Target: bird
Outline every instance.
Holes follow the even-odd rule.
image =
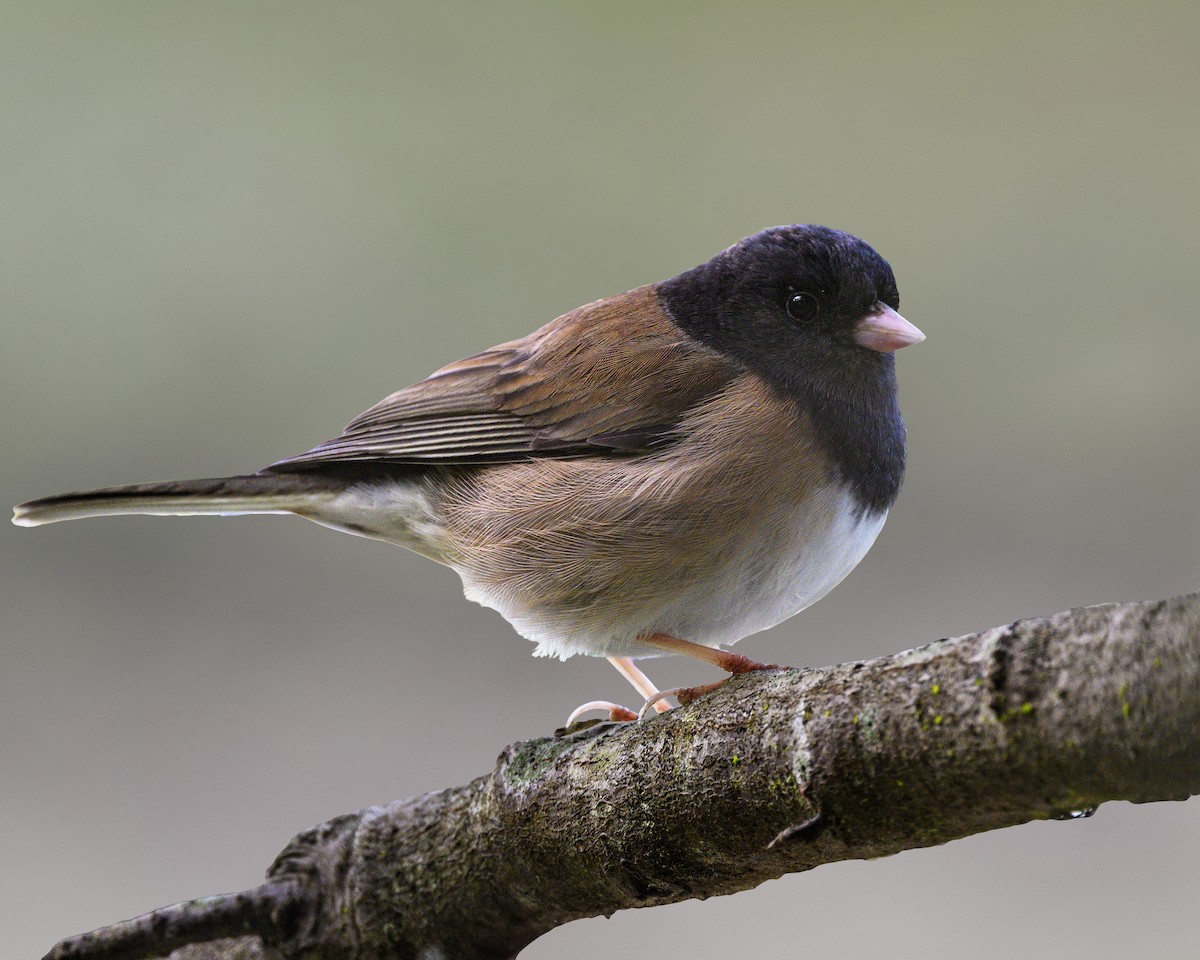
[[[862,239],[831,227],[795,223],[758,232],[671,278],[578,307],[525,336],[452,363],[380,401],[350,422],[341,435],[247,475],[128,485],[51,496],[16,506],[13,522],[25,526],[114,514],[196,515],[293,514],[340,531],[397,544],[456,570],[467,598],[497,611],[544,656],[606,656],[645,700],[639,712],[608,701],[591,701],[576,711],[607,710],[612,720],[629,720],[666,707],[667,694],[687,703],[720,683],[660,692],[636,663],[642,659],[684,653],[732,674],[770,667],[726,649],[737,641],[783,621],[821,599],[859,563],[876,539],[901,488],[906,458],[906,431],[899,407],[894,352],[926,337],[899,313],[898,287],[890,264]]]

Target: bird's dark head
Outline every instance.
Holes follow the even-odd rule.
[[[748,237],[699,266],[659,285],[659,294],[672,319],[694,337],[733,358],[791,394],[801,383],[809,387],[832,386],[857,372],[859,376],[884,375],[892,369],[892,351],[925,338],[896,312],[900,304],[891,266],[869,245],[848,233],[812,224],[775,227]]]
[[[900,315],[897,285],[889,264],[865,242],[844,232],[811,224],[774,227],[742,240],[704,264],[658,285],[660,301],[675,323],[688,334],[735,361],[807,411],[817,437],[864,512],[878,513],[889,508],[899,491],[905,463],[905,430],[898,403],[893,352],[925,337]]]

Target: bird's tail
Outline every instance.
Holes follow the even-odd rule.
[[[225,515],[279,513],[307,513],[315,501],[330,495],[330,480],[303,474],[268,474],[129,485],[71,493],[30,501],[14,508],[13,522],[23,527],[87,517],[128,514],[175,515]]]

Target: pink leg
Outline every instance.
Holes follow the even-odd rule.
[[[632,659],[627,657],[608,657],[609,662],[629,681],[643,698],[648,698],[658,693],[658,689],[636,665]],[[671,708],[661,701],[656,701],[656,709],[660,712],[665,712]]]
[[[692,657],[712,664],[734,675],[766,669],[779,669],[778,665],[760,663],[744,656],[727,651],[716,649],[668,635],[656,633],[642,636],[638,639],[644,643],[667,651]]]

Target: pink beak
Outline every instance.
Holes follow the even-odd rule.
[[[860,346],[880,352],[892,352],[907,346],[922,342],[926,337],[921,331],[890,307],[879,300],[873,312],[864,317],[855,327],[854,339]]]

